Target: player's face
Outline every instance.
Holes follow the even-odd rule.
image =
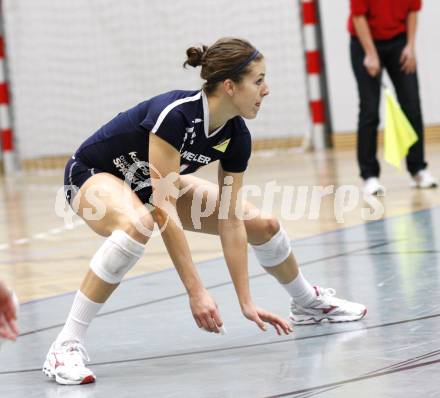
[[[258,61],[254,61],[250,64],[251,68],[249,72],[244,76],[242,80],[237,86],[237,90],[233,98],[233,102],[239,115],[247,119],[252,119],[256,117],[262,103],[264,97],[269,94],[269,89],[265,79],[266,68],[264,58]]]

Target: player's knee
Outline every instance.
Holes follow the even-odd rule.
[[[276,219],[266,220],[266,225],[265,230],[269,239],[261,244],[251,244],[252,247],[257,258],[262,266],[267,268],[277,266],[287,259],[291,252],[290,240],[286,232]]]
[[[129,218],[123,215],[119,216],[113,217],[111,221],[105,224],[102,229],[102,234],[105,236],[109,236],[116,230],[124,231],[130,237],[140,243],[145,244],[148,240],[154,227],[154,223],[153,219],[150,214],[145,214],[145,215]]]
[[[90,267],[97,276],[109,284],[116,284],[120,283],[125,275],[135,264],[142,255],[144,251],[144,245],[132,237],[125,230],[115,229],[105,241],[95,254],[91,262]]]
[[[272,218],[265,220],[266,221],[264,229],[264,231],[266,235],[269,239],[271,238],[280,230],[281,226],[279,222],[276,218]]]
[[[145,244],[148,240],[152,233],[154,229],[154,222],[153,218],[150,214],[146,214],[139,217],[132,221],[126,228],[126,232],[134,239],[140,242]]]
[[[261,244],[269,241],[280,229],[280,224],[276,218],[268,218],[266,219],[260,219],[256,231],[253,235],[255,235],[250,243]]]

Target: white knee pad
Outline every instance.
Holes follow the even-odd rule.
[[[291,251],[290,241],[288,236],[284,229],[280,225],[280,230],[267,242],[263,244],[259,245],[251,245],[258,260],[263,267],[273,267],[278,265],[284,261],[290,255]]]
[[[125,275],[134,265],[142,255],[144,251],[144,245],[131,238],[128,234],[121,230],[115,230],[106,240],[93,257],[89,266],[97,276],[106,282],[112,284],[120,283]]]

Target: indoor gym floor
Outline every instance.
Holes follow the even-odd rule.
[[[192,233],[188,236],[193,255],[205,284],[216,299],[228,332],[225,336],[213,335],[200,331],[193,322],[185,293],[158,237],[149,242],[145,255],[104,308],[89,330],[87,348],[98,380],[95,384],[71,387],[59,386],[45,378],[40,369],[49,345],[62,327],[74,294],[93,254],[102,240],[76,219],[68,228],[54,212],[55,195],[62,183],[61,172],[29,175],[3,180],[0,205],[0,274],[17,292],[22,302],[19,326],[22,333],[15,344],[4,344],[0,353],[0,397],[243,397],[407,397],[422,394],[426,397],[439,397],[437,376],[440,359],[440,268],[439,249],[440,203],[438,190],[421,191],[408,188],[408,176],[384,165],[383,181],[389,191],[382,202],[386,211],[379,221],[365,222],[360,215],[363,202],[344,216],[344,223],[337,222],[333,213],[334,196],[323,198],[319,219],[284,220],[283,225],[291,236],[294,252],[311,282],[336,289],[339,296],[365,303],[369,312],[364,320],[352,323],[297,326],[292,336],[279,337],[270,329],[265,334],[241,315],[220,249],[219,238]],[[311,154],[291,150],[255,153],[245,183],[261,186],[273,179],[280,185],[328,185],[359,184],[353,151],[333,151]],[[289,298],[272,278],[264,273],[250,252],[251,289],[256,303],[282,315],[289,313]],[[427,150],[432,171],[440,170],[440,146],[432,143]],[[210,179],[215,178],[215,167],[208,167],[199,174]],[[280,216],[280,200],[276,198],[273,212]],[[261,197],[254,201],[261,206]]]

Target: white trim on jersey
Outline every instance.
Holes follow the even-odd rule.
[[[217,134],[225,125],[226,123],[221,126],[210,134],[209,133],[209,109],[207,97],[203,90],[202,91],[202,100],[204,116],[204,130],[206,138],[211,138]]]
[[[190,97],[183,98],[175,101],[166,106],[162,111],[159,116],[156,122],[151,131],[152,133],[156,133],[160,126],[163,121],[169,112],[174,108],[179,105],[188,102],[200,100],[201,92],[200,92],[195,95]]]

